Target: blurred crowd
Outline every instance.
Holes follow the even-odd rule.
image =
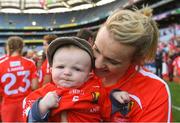
[[[146,68],[150,70],[157,75],[165,80],[172,82],[175,82],[180,83],[180,38],[179,36],[175,36],[168,42],[162,42],[160,41],[157,48],[157,51],[155,59],[151,63],[147,63],[145,66]]]

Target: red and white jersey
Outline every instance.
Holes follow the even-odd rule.
[[[50,68],[47,58],[43,63],[40,70],[39,71],[39,87],[42,87],[44,79],[42,78],[46,75],[51,75]]]
[[[180,56],[179,56],[175,58],[173,62],[173,66],[176,67],[177,73],[180,77]]]
[[[5,55],[3,55],[0,57],[0,61],[2,60],[8,56],[5,54]],[[1,115],[1,103],[2,103],[2,100],[0,101],[0,115]],[[0,122],[2,122],[0,117]],[[1,117],[1,116],[0,116]]]
[[[0,61],[7,57],[9,55],[4,54],[6,55],[2,55],[0,58]]]
[[[28,113],[31,108],[32,104],[38,99],[41,97],[45,96],[48,92],[52,91],[56,91],[59,96],[61,97],[59,102],[59,106],[60,107],[51,109],[51,114],[49,117],[48,121],[55,122],[61,121],[60,116],[61,112],[63,111],[67,111],[67,118],[68,122],[100,122],[101,120],[101,113],[105,113],[100,111],[100,107],[103,107],[100,105],[104,105],[105,93],[102,93],[101,87],[98,81],[97,77],[92,77],[91,79],[87,81],[84,85],[79,88],[68,88],[58,87],[52,82],[49,83],[33,92],[26,97],[23,102],[23,115],[25,119],[26,120],[28,116]]]
[[[119,82],[112,86],[106,88],[106,90],[109,94],[113,89],[117,89],[128,92],[130,94],[131,102],[129,106],[128,107],[128,112],[125,116],[119,112],[117,112],[113,115],[111,115],[111,120],[109,121],[118,122],[171,122],[172,120],[171,98],[169,89],[167,83],[163,80],[154,74],[148,71],[141,67],[140,67],[139,71],[135,66],[131,66],[128,71],[119,81]],[[104,110],[108,110],[105,112],[111,112],[111,106],[108,108]]]
[[[1,78],[0,89],[1,94],[3,97],[3,103],[9,103],[16,102],[23,99],[26,96],[32,91],[31,88],[31,82],[33,78],[37,78],[37,70],[34,62],[24,57],[18,56],[9,56],[0,61],[0,80]]]

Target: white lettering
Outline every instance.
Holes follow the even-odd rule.
[[[77,102],[79,100],[79,96],[74,96],[72,100],[73,102]]]

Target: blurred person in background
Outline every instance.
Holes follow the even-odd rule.
[[[173,56],[172,63],[173,71],[172,72],[173,76],[173,80],[178,83],[180,83],[180,43],[179,41],[176,47],[176,51]]]
[[[25,56],[25,57],[34,61],[36,65],[36,67],[39,59],[39,58],[37,54],[37,51],[33,49],[28,49],[27,52],[23,52],[23,56]]]
[[[175,78],[175,81],[179,81],[178,77],[179,78],[178,76],[177,78],[178,73],[177,71],[179,67],[178,62],[179,61],[177,57],[180,56],[180,39],[177,35],[177,37],[175,37],[175,43],[172,45],[170,42],[169,47],[168,58],[167,62],[168,68],[169,81],[172,81],[170,82],[174,81]]]
[[[43,86],[44,85],[52,80],[50,71],[50,67],[48,63],[48,60],[46,58],[47,49],[50,43],[57,38],[57,36],[52,34],[53,35],[45,35],[43,38],[44,41],[43,42],[44,50],[42,58],[42,65],[39,72],[39,87]]]
[[[4,48],[5,54],[0,57],[0,63],[1,61],[2,60],[7,57],[8,57],[9,52],[8,54],[6,45],[5,43]],[[1,106],[2,100],[2,96],[0,96],[0,122],[2,122],[1,117]]]
[[[0,57],[0,61],[7,57],[8,55],[9,57],[8,53],[9,54],[7,50],[7,47],[5,43],[4,48],[4,50],[5,54]]]
[[[28,95],[33,90],[37,89],[38,85],[38,83],[37,70],[34,62],[33,61],[21,56],[22,51],[24,46],[23,39],[17,36],[12,36],[14,37],[9,37],[6,44],[7,50],[9,56],[0,61],[0,75],[1,81],[0,86],[0,90],[2,98],[2,107],[1,112],[2,114],[1,119],[2,117],[2,122],[21,122],[22,120],[22,104],[24,97]]]
[[[170,82],[174,81],[174,67],[173,62],[174,60],[177,56],[176,48],[170,48],[169,52],[165,52],[166,54],[166,58],[164,58],[168,60],[164,60],[165,62],[166,63],[167,63],[168,70],[167,71],[168,75],[168,79]],[[165,77],[164,78],[165,80]]]
[[[161,79],[162,77],[162,70],[163,56],[163,51],[158,47],[157,46],[157,50],[155,58],[155,63],[156,71],[156,75],[158,75]]]
[[[34,50],[30,49],[29,49],[27,51],[26,57],[25,55],[26,58],[33,59],[35,51],[34,53]]]
[[[94,44],[95,36],[94,32],[86,28],[82,28],[84,29],[80,29],[80,30],[77,34],[76,36],[80,38],[84,39],[90,43],[92,47]]]

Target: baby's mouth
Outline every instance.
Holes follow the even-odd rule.
[[[65,79],[60,79],[64,81],[70,82],[73,80],[69,79],[63,78]]]

